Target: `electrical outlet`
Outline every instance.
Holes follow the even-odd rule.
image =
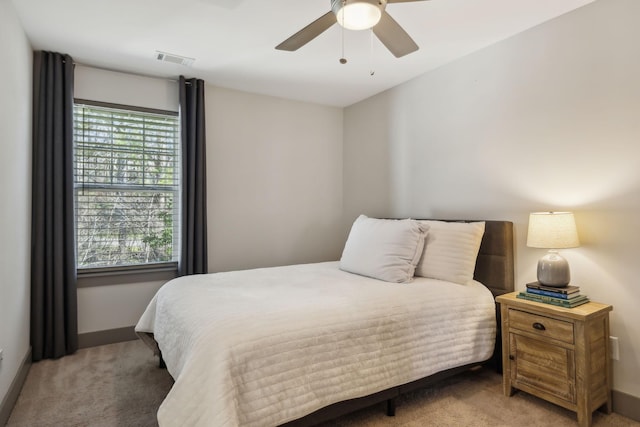
[[[620,355],[619,350],[619,344],[618,337],[610,336],[610,353],[611,359],[615,360],[619,360]]]

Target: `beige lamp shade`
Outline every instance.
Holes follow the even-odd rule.
[[[530,214],[528,228],[527,243],[527,247],[551,249],[573,248],[580,246],[573,212],[537,212]]]
[[[573,213],[567,212],[538,212],[530,214],[527,241],[528,247],[549,249],[549,252],[538,261],[537,272],[538,282],[544,285],[555,287],[564,287],[570,283],[570,270],[568,262],[557,253],[556,249],[571,248],[579,246],[579,242]]]

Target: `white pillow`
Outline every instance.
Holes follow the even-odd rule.
[[[416,265],[424,248],[424,238],[428,227],[417,221],[408,219],[400,220],[390,220],[370,218],[362,214],[354,221],[340,260],[340,269],[349,272],[390,282],[398,283],[411,281],[414,275]]]
[[[429,226],[429,232],[425,240],[425,247],[415,272],[416,276],[438,279],[461,284],[466,284],[473,280],[476,261],[479,249],[485,228],[485,222],[474,222],[470,223],[424,220],[420,222]]]

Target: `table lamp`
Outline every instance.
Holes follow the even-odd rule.
[[[536,212],[530,214],[528,228],[527,247],[550,249],[549,252],[538,261],[537,270],[537,276],[538,282],[544,285],[554,287],[564,287],[570,283],[570,271],[568,262],[556,251],[558,249],[579,247],[579,241],[573,213],[569,212]]]

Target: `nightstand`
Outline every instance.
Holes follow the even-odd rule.
[[[609,342],[609,316],[612,306],[594,302],[590,302],[571,309],[516,298],[517,292],[497,296],[496,301],[500,304],[502,328],[503,388],[506,396],[510,396],[518,389],[576,412],[579,425],[583,427],[591,426],[593,410],[601,408],[607,413],[611,413],[611,385],[612,381]]]

